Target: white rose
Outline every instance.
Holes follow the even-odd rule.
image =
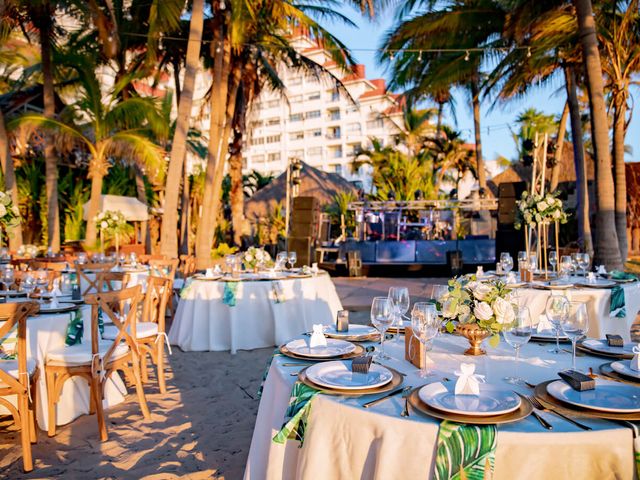
[[[245,257],[245,259],[247,262],[251,262],[253,259],[254,258],[253,255],[249,254],[248,253]]]
[[[473,293],[475,298],[482,301],[485,300],[490,293],[492,289],[490,286],[482,283],[480,283],[474,288]]]
[[[471,310],[469,306],[464,304],[462,304],[457,306],[457,317],[462,323],[466,323],[468,321],[471,314]]]
[[[538,201],[537,207],[539,211],[543,211],[547,209],[548,208],[548,204],[544,201],[540,201],[539,203]]]
[[[473,312],[476,317],[480,320],[485,321],[491,319],[493,315],[493,311],[491,307],[488,303],[484,302],[480,302],[480,303],[476,305]]]
[[[101,228],[106,229],[108,227],[108,223],[106,221],[102,221],[101,224]]]
[[[561,217],[561,212],[559,210],[555,210],[553,214],[553,218],[558,219]]]
[[[2,204],[0,204],[0,217],[4,217],[5,216],[7,212],[6,207]]]
[[[471,291],[475,290],[475,289],[479,284],[479,282],[475,281],[471,281],[467,283],[466,288]]]
[[[497,298],[493,305],[493,311],[495,315],[497,321],[501,324],[508,324],[514,321],[515,317],[515,314],[513,306],[510,302],[505,299],[501,298]]]

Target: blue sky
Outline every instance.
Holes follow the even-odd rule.
[[[562,78],[559,77],[555,84],[541,88],[524,99],[510,102],[496,107],[491,110],[489,101],[483,104],[481,112],[483,151],[485,159],[491,160],[501,155],[511,159],[516,156],[516,149],[508,127],[515,125],[515,119],[524,109],[532,107],[549,114],[560,115],[566,98]],[[385,32],[393,25],[393,11],[387,12],[374,23],[364,19],[355,10],[346,8],[342,11],[358,25],[358,29],[338,24],[326,25],[330,30],[351,49],[358,62],[366,65],[367,75],[370,78],[382,77],[389,78],[383,67],[377,64],[374,50],[379,47]],[[456,101],[457,129],[462,131],[468,141],[473,141],[473,121],[468,99],[460,92],[455,92]],[[632,120],[625,142],[632,148],[633,154],[626,159],[640,161],[640,120],[636,114]],[[639,91],[635,89],[631,93],[637,97]],[[453,119],[448,117],[448,123],[453,125]]]

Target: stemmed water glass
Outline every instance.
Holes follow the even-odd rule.
[[[519,356],[520,348],[524,345],[529,342],[532,334],[532,323],[529,308],[525,306],[518,306],[515,313],[514,321],[503,330],[503,337],[508,344],[515,349],[515,357],[514,376],[509,376],[505,377],[506,381],[511,384],[518,385],[523,383],[523,379],[518,376]]]
[[[563,332],[572,341],[572,366],[573,370],[576,370],[576,347],[577,341],[587,334],[589,324],[588,313],[586,303],[582,302],[569,302],[569,311],[567,316],[562,320],[560,325]]]
[[[583,276],[586,276],[586,272],[589,267],[591,262],[590,257],[588,253],[581,253],[577,255],[577,260],[579,268],[580,267]]]
[[[569,301],[565,295],[552,295],[547,299],[545,312],[550,322],[553,326],[556,334],[556,347],[548,352],[555,354],[560,354],[564,353],[560,348],[559,339],[562,328],[562,325],[566,320],[569,315]]]
[[[280,271],[284,268],[286,263],[287,263],[288,253],[286,252],[278,252],[276,256],[276,260],[275,265],[276,270]]]
[[[34,290],[36,286],[36,283],[34,278],[30,275],[26,275],[22,280],[20,285],[22,290],[27,293],[27,298],[31,298],[30,297]]]
[[[410,303],[409,291],[407,287],[392,286],[389,290],[388,297],[392,302],[394,310],[394,316],[396,321],[394,322],[398,329],[398,333],[397,338],[399,343],[400,336],[399,332],[403,325],[402,320],[404,316],[409,309]]]
[[[386,331],[393,322],[393,302],[387,297],[374,297],[371,308],[371,313],[370,313],[372,325],[380,332],[381,338],[381,342],[380,351],[375,355],[378,360],[391,358],[384,353],[384,343]]]
[[[424,350],[426,347],[427,343],[434,339],[440,331],[440,321],[437,313],[436,306],[432,303],[422,302],[418,302],[413,306],[411,319],[412,333],[419,341]],[[420,378],[427,378],[430,374],[426,366],[426,353],[422,358],[421,367],[419,373]]]
[[[560,264],[560,270],[562,278],[566,279],[567,280],[569,279],[569,275],[573,267],[573,263],[571,257],[572,256],[564,255],[561,257]]]
[[[501,267],[503,272],[507,274],[513,269],[514,264],[513,259],[509,253],[507,252],[503,252],[500,256],[500,261]]]
[[[288,252],[288,261],[290,265],[290,268],[293,269],[297,260],[297,256],[296,252],[292,251],[293,252]]]
[[[557,251],[553,250],[549,251],[549,255],[548,259],[549,263],[552,267],[553,271],[556,272],[556,267],[558,260],[558,258]]]

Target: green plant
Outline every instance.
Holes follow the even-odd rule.
[[[230,246],[226,243],[219,243],[216,247],[212,248],[211,254],[211,258],[214,260],[218,259],[223,258],[227,255],[233,254],[237,252],[238,248],[234,246]]]
[[[86,185],[80,182],[73,185],[73,190],[71,190],[69,198],[65,198],[63,202],[65,215],[64,220],[64,238],[66,241],[75,240],[80,240],[84,237],[85,227],[85,223],[83,219],[84,209],[84,204],[89,200],[89,191]]]
[[[348,205],[353,202],[357,201],[357,196],[352,192],[338,192],[334,197],[333,202],[326,207],[325,212],[329,215],[332,225],[342,226],[342,219],[344,216],[345,231],[345,235],[348,236],[355,230],[356,225],[354,212],[348,209]]]

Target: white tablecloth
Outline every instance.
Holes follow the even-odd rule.
[[[27,345],[28,357],[36,360],[40,372],[40,376],[37,388],[37,423],[45,431],[48,427],[48,415],[46,381],[44,364],[48,350],[61,347],[65,345],[67,325],[70,319],[70,313],[39,315],[28,319],[27,328]],[[65,382],[57,407],[56,425],[63,425],[82,415],[89,413],[89,388],[86,380],[76,376]],[[118,374],[114,374],[106,385],[104,403],[105,409],[123,402],[127,392],[124,384]],[[83,343],[91,343],[90,332],[91,308],[83,305],[82,309],[84,326]],[[4,409],[0,406],[0,413],[8,413]]]
[[[433,476],[438,428],[439,422],[412,410],[409,418],[400,417],[404,401],[399,395],[368,409],[361,408],[363,403],[378,396],[353,398],[319,395],[312,400],[311,411],[302,448],[297,441],[287,441],[284,445],[272,443],[271,439],[282,425],[292,386],[297,378],[289,375],[302,367],[282,367],[281,363],[291,361],[286,357],[275,357],[265,383],[245,472],[245,479],[427,479]],[[631,430],[603,420],[580,418],[581,422],[593,427],[593,431],[586,432],[551,414],[541,412],[554,428],[552,432],[543,429],[533,416],[513,424],[499,426],[494,479],[631,479],[636,475]],[[397,360],[403,353],[403,345],[390,343],[387,350],[394,358],[388,364],[408,374],[404,384],[416,386],[448,378],[455,382],[454,372],[462,361],[476,363],[476,373],[485,374],[488,382],[510,386],[503,381],[504,375],[514,375],[513,351],[504,343],[485,356],[468,357],[460,355],[468,345],[464,338],[447,335],[437,339],[433,350],[429,354],[436,375],[427,380],[415,376],[416,367],[403,360]],[[570,354],[556,356],[547,353],[548,347],[530,343],[522,349],[519,375],[534,383],[557,378],[556,371],[572,366]],[[596,367],[607,360],[587,356],[578,358],[579,368]],[[532,393],[527,387],[515,387],[523,393]]]
[[[640,309],[640,282],[624,284],[626,311],[626,318],[611,317],[609,312],[610,304],[611,289],[574,288],[566,291],[555,290],[551,291],[528,288],[514,289],[518,294],[522,304],[527,305],[530,309],[533,323],[537,325],[540,314],[544,313],[546,302],[550,295],[564,293],[571,301],[586,302],[589,314],[589,336],[598,338],[607,333],[621,335],[626,341],[630,341],[630,329]]]
[[[184,297],[180,299],[175,317],[169,333],[169,342],[185,351],[229,351],[245,350],[278,345],[306,331],[310,331],[313,324],[334,324],[337,313],[342,307],[334,286],[329,275],[322,273],[314,277],[279,280],[284,296],[284,302],[276,303],[273,298],[272,281],[239,281],[236,294],[237,304],[232,307],[222,303],[225,282],[202,280],[194,280]]]

